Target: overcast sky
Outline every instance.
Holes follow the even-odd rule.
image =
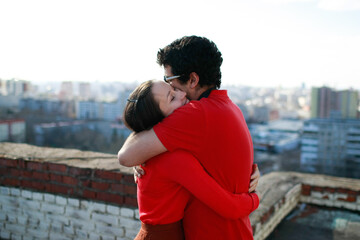
[[[259,86],[287,87],[300,86],[303,82],[308,86],[320,86],[325,85],[338,88],[353,87],[360,90],[360,0],[192,0],[173,1],[169,0],[94,1],[88,0],[82,1],[70,0],[52,1],[0,0],[0,79],[17,78],[39,82],[56,81],[143,81],[155,78],[162,78],[163,70],[156,63],[156,54],[158,49],[185,35],[197,35],[207,37],[215,42],[223,54],[223,85],[232,84]]]

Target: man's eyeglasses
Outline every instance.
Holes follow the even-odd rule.
[[[178,75],[169,77],[164,76],[164,81],[167,83],[169,83],[169,81],[177,78],[181,77],[181,75]]]

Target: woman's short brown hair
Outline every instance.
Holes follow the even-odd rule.
[[[144,130],[148,130],[158,123],[165,117],[161,111],[159,105],[155,100],[151,90],[154,82],[152,79],[143,83],[136,88],[130,95],[124,110],[123,116],[125,124],[128,128],[132,129],[136,133],[140,132]]]

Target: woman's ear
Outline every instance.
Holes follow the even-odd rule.
[[[197,73],[196,72],[192,72],[191,74],[190,72],[189,85],[190,83],[190,88],[196,88],[194,87],[198,86],[199,81],[199,77]]]

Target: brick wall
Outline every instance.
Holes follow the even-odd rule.
[[[108,204],[104,202],[98,202],[41,192],[26,190],[20,188],[6,187],[0,187],[1,198],[0,199],[0,237],[4,239],[91,239],[95,240],[106,239],[133,239],[137,232],[140,226],[138,219],[138,212],[136,209],[118,205]]]
[[[0,193],[0,239],[7,239],[110,239],[114,240],[123,239],[133,239],[140,228],[140,224],[136,198],[136,185],[133,179],[132,171],[122,168],[118,163],[115,155],[108,155],[84,152],[62,149],[52,149],[48,154],[42,155],[49,149],[12,144],[12,147],[22,146],[13,152],[8,150],[2,152],[0,147]]]
[[[49,162],[32,161],[19,159],[0,158],[0,185],[34,190],[35,191],[46,192],[71,197],[87,199],[97,201],[101,201],[118,205],[123,205],[131,207],[137,207],[136,194],[136,186],[131,174],[98,169],[74,167],[64,164],[60,164]]]

